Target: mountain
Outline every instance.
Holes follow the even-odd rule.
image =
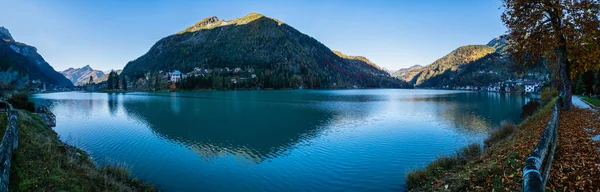
[[[493,47],[498,51],[495,51],[501,54],[505,54],[508,46],[508,38],[509,36],[505,34],[495,38],[488,43],[487,46]]]
[[[491,41],[486,45],[471,45],[459,47],[443,57],[424,67],[416,66],[394,72],[393,76],[400,78],[412,84],[417,87],[440,87],[448,85],[455,86],[467,85],[480,86],[486,85],[491,82],[496,82],[506,77],[513,77],[510,67],[512,63],[508,56],[504,55],[504,51],[506,47],[506,36],[501,36]]]
[[[243,17],[227,21],[214,17],[209,17],[178,33],[159,40],[146,54],[127,64],[123,70],[123,74],[138,79],[148,72],[166,70],[179,70],[186,73],[198,68],[213,69],[234,68],[248,69],[257,75],[257,86],[267,88],[293,88],[297,87],[316,88],[357,87],[407,87],[407,84],[394,78],[377,66],[363,57],[347,56],[337,52],[337,54],[315,39],[276,19],[255,13],[251,13]],[[221,76],[231,77],[230,74],[220,73],[212,77]]]
[[[100,78],[104,76],[105,74],[103,71],[97,70],[92,69],[89,65],[87,65],[81,68],[70,68],[60,72],[62,74],[68,79],[76,86],[82,86],[89,83],[89,80],[91,76],[93,78],[93,82],[97,82]]]
[[[420,73],[423,66],[419,65],[414,65],[408,68],[403,68],[396,71],[390,72],[390,74],[394,77],[395,77],[399,78],[407,82],[410,82],[414,77],[415,76]]]
[[[346,55],[338,51],[333,50],[334,53],[338,56],[348,61],[353,63],[356,67],[363,68],[374,73],[380,73],[384,72],[387,73],[385,69],[377,65],[366,58],[367,57],[361,56],[356,56]]]
[[[61,74],[57,72],[44,60],[42,56],[37,53],[37,49],[35,47],[15,41],[12,36],[6,28],[0,26],[0,83],[3,88],[16,88],[25,86],[29,82],[35,80],[39,80],[42,82],[62,86],[73,86],[73,84]]]

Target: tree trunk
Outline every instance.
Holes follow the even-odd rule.
[[[559,39],[559,44],[556,51],[557,51],[559,66],[559,73],[563,86],[563,110],[567,111],[571,110],[572,102],[572,88],[570,76],[570,63],[568,60],[567,42],[562,30],[563,26],[561,18],[562,18],[562,12],[558,9],[554,8],[554,9],[548,12],[551,19],[552,27]],[[551,2],[547,0],[547,5],[554,7],[555,5]]]
[[[568,60],[566,45],[562,43],[564,40],[565,42],[564,38],[561,38],[561,45],[559,46],[558,50],[560,66],[559,72],[563,87],[563,96],[564,94],[563,103],[563,108],[566,112],[567,111],[571,110],[572,102],[572,86],[570,76],[570,64]]]
[[[561,62],[560,67],[560,74],[563,86],[563,92],[564,96],[563,101],[563,108],[566,112],[567,111],[571,110],[572,102],[572,86],[570,78],[569,64],[567,60],[567,62]]]

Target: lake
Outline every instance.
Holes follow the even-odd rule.
[[[494,93],[430,90],[375,89],[371,90],[294,90],[272,91],[232,91],[104,93],[65,92],[33,95],[32,99],[39,105],[46,105],[57,115],[57,125],[54,129],[64,142],[75,145],[89,152],[98,165],[115,164],[127,167],[134,176],[152,183],[165,191],[389,191],[404,189],[406,174],[415,168],[422,168],[437,157],[449,154],[470,143],[482,143],[483,139],[503,121],[520,122],[521,107],[526,103],[527,98],[517,95]]]

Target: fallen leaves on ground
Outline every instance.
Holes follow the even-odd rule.
[[[559,124],[558,140],[557,151],[551,168],[549,181],[547,187],[554,191],[558,190],[571,191],[596,191],[600,190],[600,152],[598,149],[598,142],[591,139],[594,136],[600,134],[600,123],[599,114],[588,110],[578,108],[574,108],[570,111],[561,113]]]
[[[534,148],[550,117],[551,112],[545,112],[529,119],[522,123],[514,134],[490,148],[478,159],[470,162],[465,166],[443,173],[437,178],[432,178],[429,186],[415,190],[420,191],[520,191],[522,187],[522,168],[525,160]],[[558,145],[548,182],[547,189],[553,191],[600,191],[600,153],[599,149],[600,143],[591,139],[595,135],[600,134],[600,113],[596,113],[586,109],[574,108],[570,111],[562,111],[559,122]]]
[[[521,171],[524,161],[529,155],[536,144],[551,115],[551,111],[549,111],[530,118],[522,123],[514,133],[505,140],[500,141],[486,151],[480,158],[470,162],[465,166],[461,167],[456,170],[447,171],[437,178],[433,178],[429,186],[415,190],[418,191],[518,191],[521,189],[522,175]]]

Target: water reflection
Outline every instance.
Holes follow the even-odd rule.
[[[265,95],[259,92],[233,92],[224,100],[219,94],[203,97],[190,93],[168,93],[168,100],[161,94],[149,94],[157,99],[125,101],[124,108],[128,116],[135,117],[147,123],[154,132],[162,137],[185,145],[207,160],[213,160],[226,154],[231,154],[256,163],[279,156],[299,142],[308,140],[319,135],[319,131],[325,127],[357,124],[382,114],[382,106],[374,104],[366,105],[360,104],[367,102],[382,102],[386,104],[392,100],[416,105],[418,109],[407,109],[413,111],[424,111],[435,116],[450,127],[467,132],[487,133],[503,120],[518,121],[514,114],[520,114],[520,107],[507,108],[503,106],[522,106],[523,97],[507,95],[482,93],[459,93],[428,95],[413,97],[381,95],[335,95],[318,92],[310,96],[286,93],[287,97],[283,98],[276,91]],[[405,108],[389,109],[396,112]]]
[[[68,112],[63,114],[75,114],[82,115],[89,119],[93,111],[102,111],[105,105],[110,115],[115,116],[121,110],[128,116],[145,123],[155,133],[166,139],[185,145],[206,160],[211,160],[229,154],[257,163],[283,154],[299,142],[310,140],[325,128],[332,126],[357,125],[369,119],[387,118],[385,111],[392,111],[391,115],[396,115],[400,111],[410,111],[416,114],[434,116],[449,127],[466,132],[485,133],[498,126],[501,121],[506,120],[517,122],[519,118],[513,114],[519,114],[524,101],[523,97],[493,93],[476,93],[450,92],[446,94],[418,94],[414,95],[394,94],[353,94],[346,92],[335,94],[315,91],[310,94],[289,92],[247,92],[165,93],[103,94],[88,95],[88,99],[56,100],[60,105],[67,108]],[[394,102],[400,107],[385,108],[381,105],[389,105]],[[374,103],[366,105],[360,103]]]
[[[128,115],[138,118],[146,122],[153,131],[163,137],[183,144],[195,151],[205,159],[210,160],[228,153],[239,157],[243,157],[257,163],[269,158],[276,157],[301,140],[309,140],[318,133],[318,129],[334,115],[330,111],[319,110],[309,107],[295,107],[287,106],[292,104],[264,105],[245,104],[249,101],[237,101],[201,100],[186,98],[180,98],[173,100],[171,96],[168,101],[160,99],[155,99],[148,101],[136,101],[126,102],[124,106]],[[173,107],[174,102],[181,102],[177,107]],[[170,104],[170,108],[161,107]]]
[[[422,165],[440,155],[448,154],[469,142],[480,142],[485,134],[499,125],[502,120],[511,119],[518,124],[520,111],[525,99],[519,96],[510,95],[451,91],[417,90],[367,90],[303,91],[184,92],[107,94],[99,93],[57,93],[32,95],[34,102],[51,104],[50,108],[57,116],[57,126],[55,130],[64,138],[73,137],[79,143],[72,143],[88,151],[100,165],[109,158],[124,162],[132,167],[132,173],[159,185],[166,191],[242,191],[250,189],[308,191],[322,190],[347,191],[356,190],[377,191],[403,188],[404,172]]]
[[[109,93],[111,94],[107,94],[107,104],[109,112],[112,116],[116,115],[117,111],[119,107],[118,95],[114,93]]]
[[[526,98],[516,95],[484,92],[482,93],[473,93],[451,94],[433,97],[417,97],[408,99],[412,102],[429,102],[434,103],[437,108],[438,116],[450,126],[459,130],[465,130],[485,133],[499,126],[502,121],[507,121],[516,123],[522,120],[514,114],[520,114],[522,109],[519,107],[525,104]]]

